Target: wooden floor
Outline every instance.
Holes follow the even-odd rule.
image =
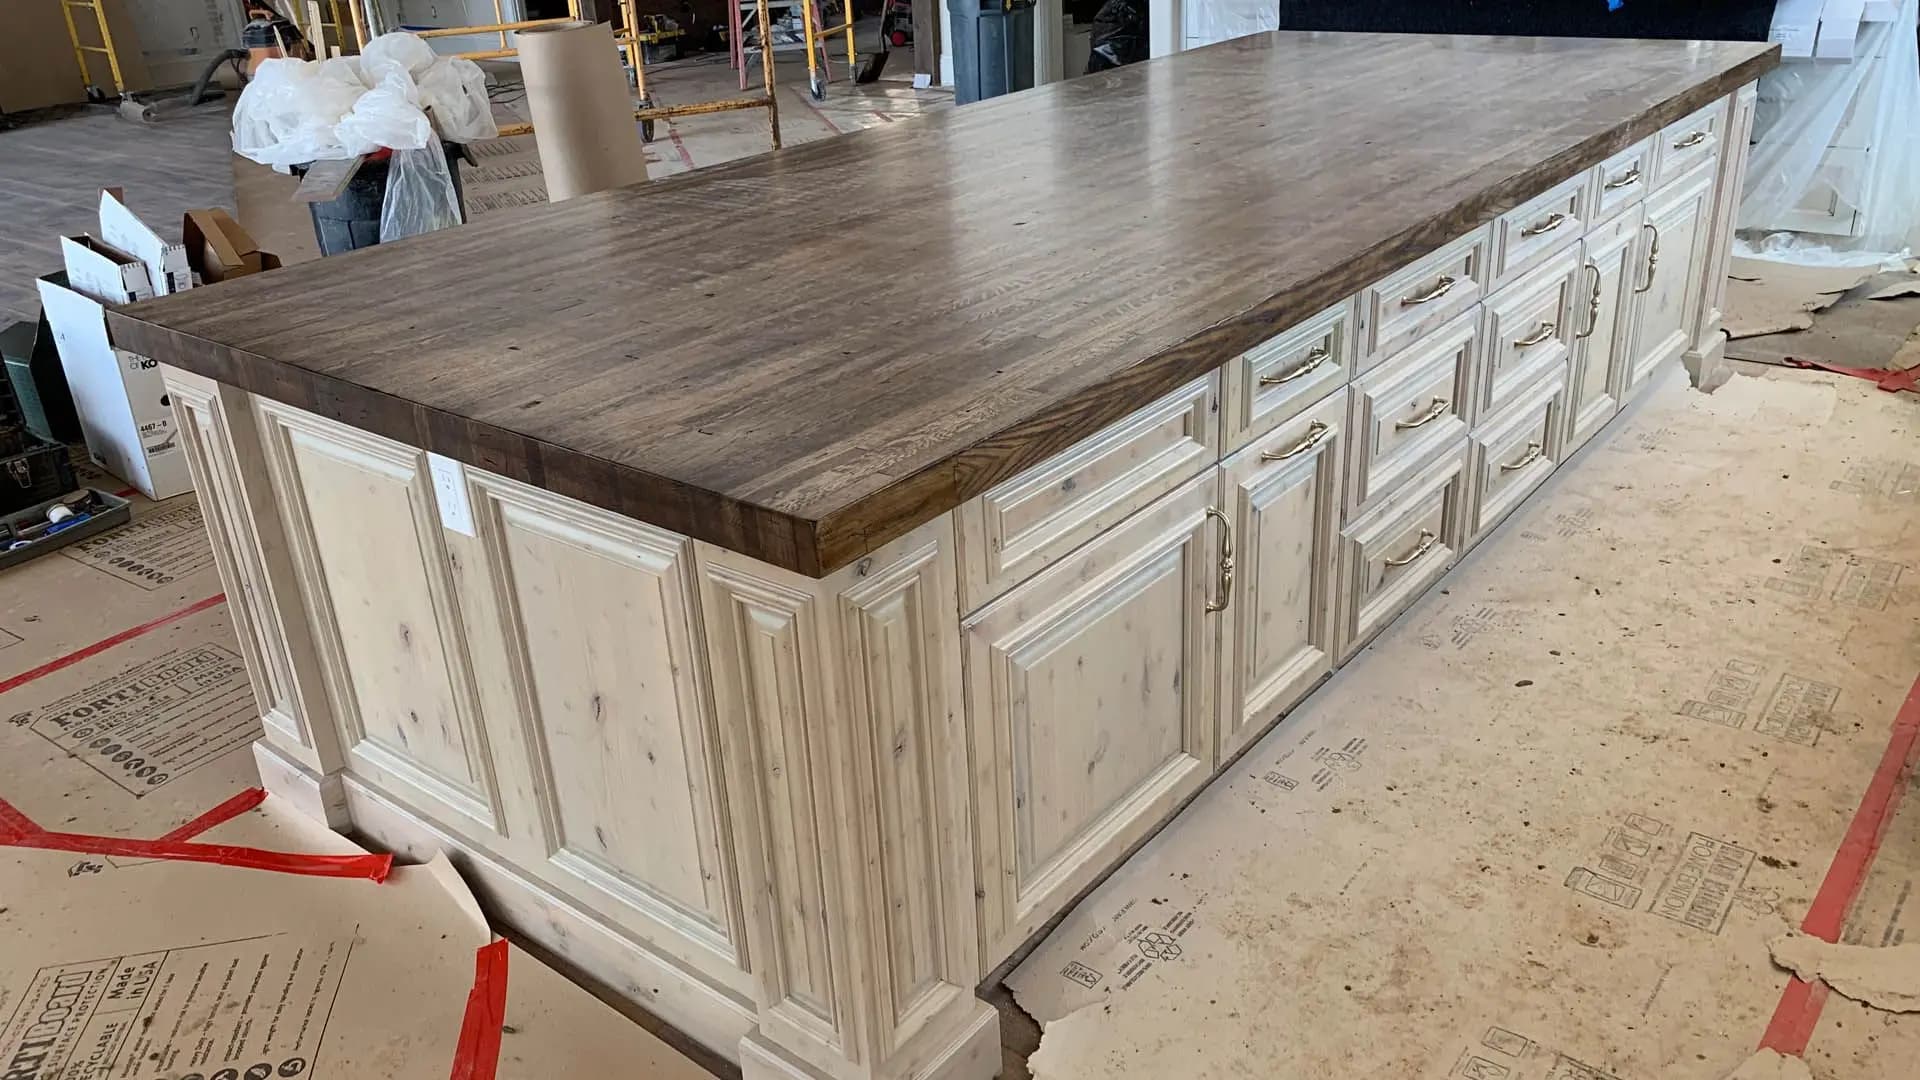
[[[130,207],[164,233],[177,233],[185,209],[232,205],[228,113],[224,104],[210,103],[193,110],[162,110],[163,119],[149,126],[123,120],[110,107],[93,107],[65,117],[0,132],[0,321],[37,317],[36,277],[62,268],[58,237],[97,230],[98,190],[103,186],[122,186]]]

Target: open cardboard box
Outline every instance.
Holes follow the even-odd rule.
[[[188,210],[182,226],[183,242],[190,268],[207,284],[279,268],[282,262],[275,254],[262,250],[247,231],[222,208]]]

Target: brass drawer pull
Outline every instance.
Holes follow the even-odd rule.
[[[1637,164],[1619,178],[1607,181],[1603,185],[1603,190],[1617,190],[1638,183],[1643,177]]]
[[[1543,321],[1534,333],[1525,338],[1515,340],[1511,344],[1516,348],[1524,349],[1541,343],[1553,337],[1557,330],[1556,323],[1549,321]]]
[[[1273,376],[1261,376],[1258,381],[1259,386],[1272,386],[1284,384],[1302,377],[1319,367],[1332,356],[1329,349],[1316,345],[1308,354],[1303,362],[1284,374]]]
[[[1634,293],[1644,293],[1651,289],[1654,281],[1658,263],[1660,233],[1657,227],[1650,223],[1643,223],[1642,228],[1652,232],[1652,239],[1650,244],[1646,266],[1646,284],[1635,288]]]
[[[1597,328],[1602,304],[1602,275],[1598,266],[1590,261],[1585,268],[1593,273],[1593,282],[1589,302],[1589,318],[1587,327],[1576,335],[1580,340],[1591,336]]]
[[[1456,278],[1450,275],[1442,275],[1437,282],[1436,287],[1427,293],[1419,296],[1402,298],[1400,302],[1402,306],[1417,306],[1432,302],[1446,295],[1457,282]]]
[[[1499,469],[1504,472],[1516,471],[1526,467],[1540,458],[1543,453],[1543,448],[1540,442],[1535,441],[1528,444],[1526,453],[1518,460],[1514,462],[1500,464]]]
[[[1332,429],[1327,424],[1316,420],[1310,424],[1306,436],[1293,446],[1285,451],[1260,453],[1260,460],[1264,462],[1276,462],[1292,458],[1311,449],[1325,439]]]
[[[1708,133],[1704,130],[1695,130],[1680,140],[1672,144],[1672,148],[1677,150],[1690,148],[1703,142],[1708,138]]]
[[[1568,218],[1561,212],[1553,212],[1540,224],[1521,228],[1520,235],[1523,239],[1551,232],[1561,226]]]
[[[1421,427],[1446,414],[1451,402],[1445,398],[1434,398],[1427,411],[1416,419],[1409,421],[1397,421],[1394,427],[1398,430],[1407,430]]]
[[[1209,602],[1205,608],[1208,613],[1224,612],[1231,604],[1234,569],[1231,524],[1226,514],[1217,508],[1209,507],[1205,513],[1207,518],[1217,519],[1221,523],[1222,535],[1218,573],[1218,599]]]
[[[1394,568],[1406,566],[1416,561],[1429,552],[1436,545],[1437,537],[1433,532],[1423,529],[1420,534],[1420,540],[1418,546],[1409,554],[1402,558],[1397,559],[1389,558],[1384,560],[1384,566]]]

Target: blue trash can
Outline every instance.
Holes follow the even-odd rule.
[[[1034,9],[1032,0],[949,0],[955,71],[955,104],[964,104],[1034,87]]]

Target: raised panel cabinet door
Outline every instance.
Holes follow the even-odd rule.
[[[1216,477],[1212,469],[971,617],[963,625],[976,779],[984,967],[992,968],[1210,777],[1214,760],[1213,664],[1218,628],[1210,607],[1219,585],[1222,530],[1214,522]]]
[[[1254,740],[1286,709],[1303,697],[1332,668],[1333,602],[1336,574],[1346,394],[1338,392],[1222,464],[1224,505],[1233,533],[1234,573],[1220,665],[1219,757],[1224,759]]]
[[[457,822],[483,835],[502,829],[491,763],[434,495],[423,452],[277,403],[255,398],[276,490],[321,658],[348,771],[432,816]]]
[[[1619,411],[1618,389],[1627,383],[1631,360],[1632,326],[1630,320],[1634,284],[1641,265],[1638,241],[1642,216],[1639,206],[1633,206],[1588,235],[1584,262],[1576,279],[1574,298],[1575,344],[1566,447],[1568,453],[1582,445]]]
[[[1637,312],[1632,364],[1626,389],[1637,387],[1660,365],[1679,356],[1693,342],[1706,243],[1707,213],[1715,172],[1709,164],[1650,197],[1646,206],[1635,289]]]

